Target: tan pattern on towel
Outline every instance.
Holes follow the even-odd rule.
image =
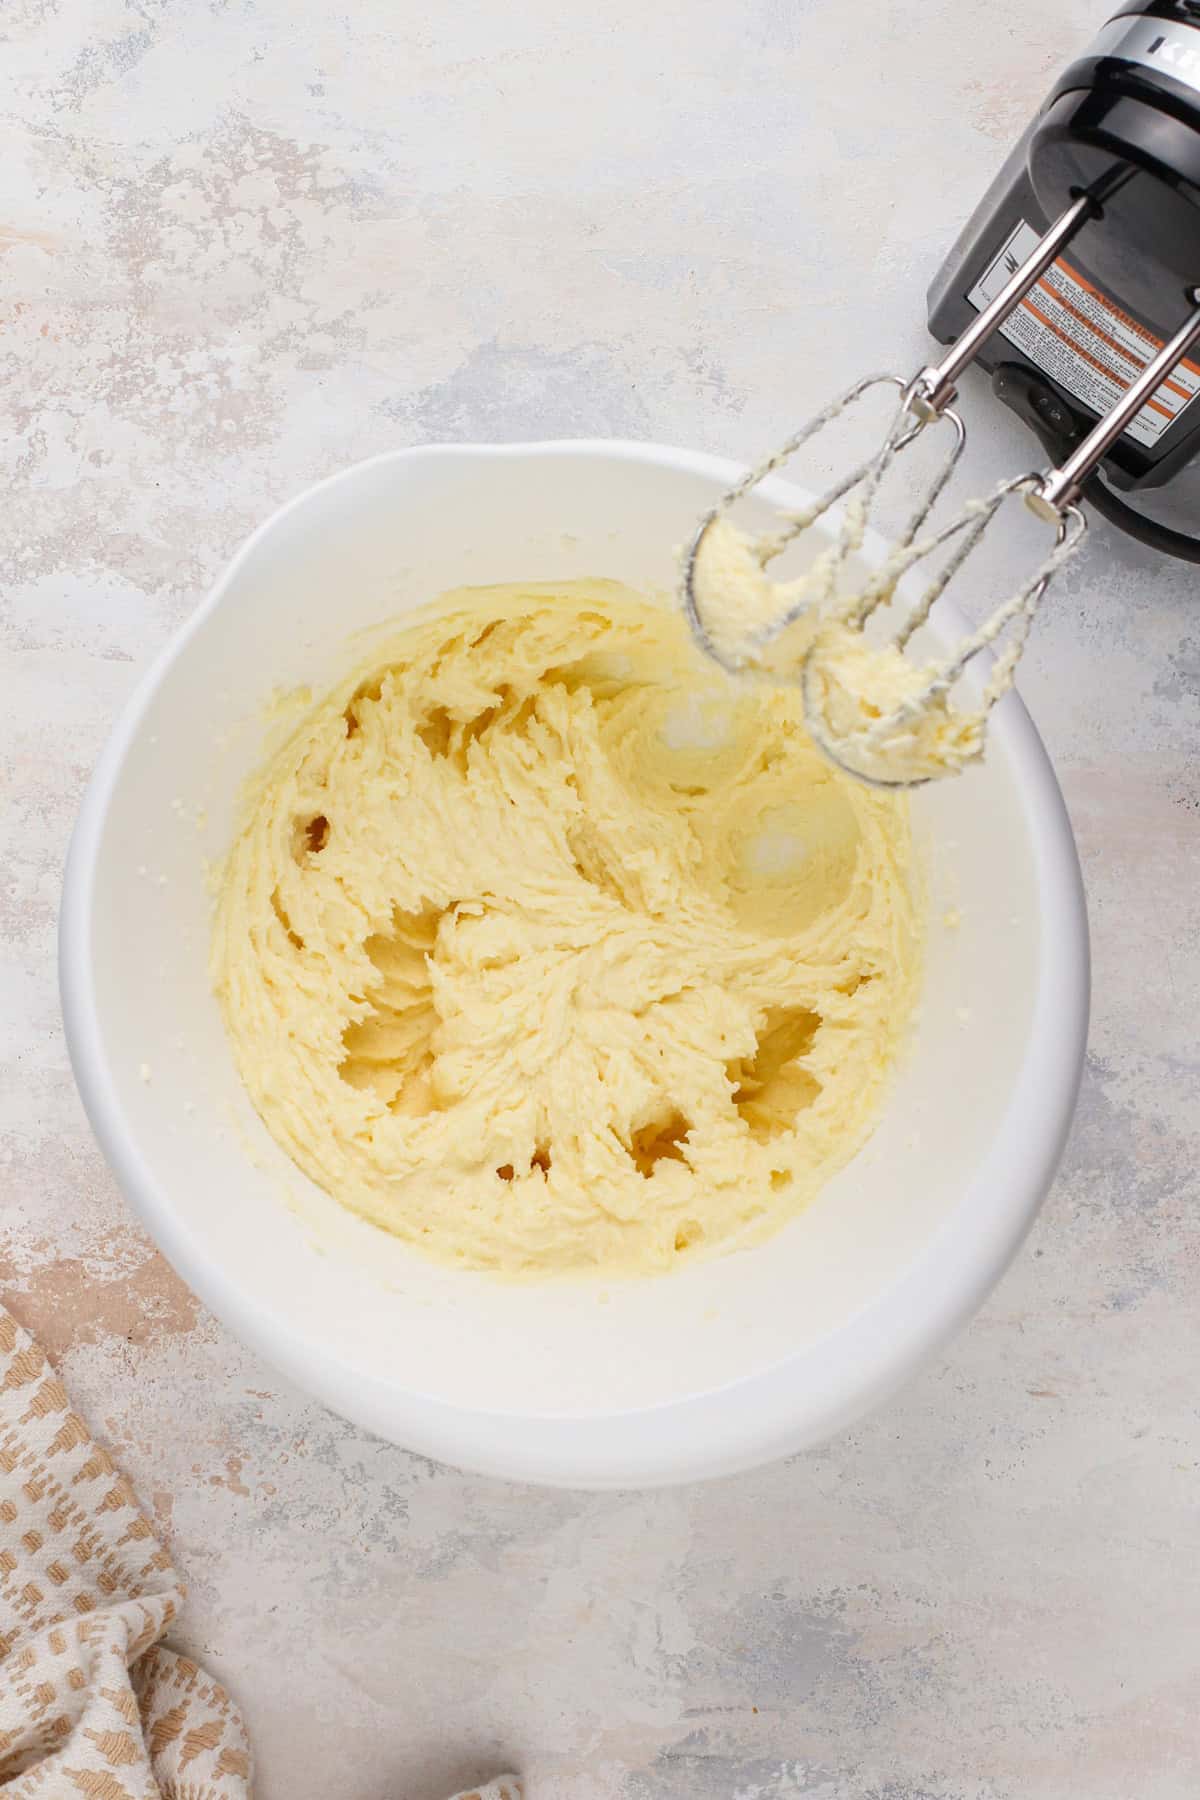
[[[183,1602],[184,1588],[142,1514],[128,1482],[70,1407],[64,1387],[33,1340],[0,1307],[0,1784],[6,1800],[51,1800],[78,1795],[87,1800],[249,1800],[252,1778],[251,1752],[240,1714],[223,1688],[193,1662],[159,1644]],[[520,1800],[519,1784],[507,1777],[460,1800]]]

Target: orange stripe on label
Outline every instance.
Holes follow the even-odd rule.
[[[1120,388],[1121,384],[1110,369],[1092,355],[1072,338],[1027,296],[1022,303],[1046,328],[1075,354],[1090,365],[1095,371],[1114,386]],[[1175,413],[1156,399],[1152,398],[1143,404],[1169,420],[1175,419]]]
[[[1072,265],[1060,257],[1053,266],[1060,269],[1069,279],[1094,296],[1112,316],[1145,341],[1156,351],[1162,348],[1164,341],[1156,336],[1140,323],[1114,304],[1110,297],[1086,278]],[[1184,357],[1179,365],[1200,377],[1200,364]]]
[[[1043,290],[1060,307],[1115,353],[1131,363],[1137,374],[1147,366],[1147,359],[1140,360],[1135,354],[1106,332],[1071,303],[1045,276],[1041,278],[1034,291]],[[1177,394],[1185,401],[1191,399],[1193,391],[1186,388],[1169,376],[1164,378],[1160,385]],[[1074,344],[1075,339],[1067,339]]]

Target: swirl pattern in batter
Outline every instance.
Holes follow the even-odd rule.
[[[254,780],[222,877],[214,925],[213,976],[241,1076],[266,1127],[301,1169],[339,1201],[442,1261],[514,1275],[651,1272],[760,1238],[795,1214],[864,1141],[914,1007],[921,941],[906,801],[870,790],[832,769],[806,736],[796,689],[734,684],[702,665],[678,616],[610,582],[463,589],[423,613],[304,716]]]

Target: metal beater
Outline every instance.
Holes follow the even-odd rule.
[[[730,673],[742,673],[801,616],[858,630],[892,599],[904,571],[946,547],[947,556],[890,640],[902,652],[1012,495],[1020,495],[1036,515],[1055,529],[1054,541],[1045,558],[989,618],[940,662],[926,667],[926,682],[899,706],[870,720],[860,741],[880,750],[923,709],[943,701],[973,658],[1009,631],[983,691],[981,717],[1010,686],[1033,618],[1050,582],[1079,548],[1088,523],[1077,502],[1084,485],[1107,452],[1200,337],[1200,286],[1185,290],[1193,312],[1060,466],[1008,478],[983,499],[969,501],[949,520],[925,532],[927,522],[965,448],[966,428],[954,405],[959,377],[1088,220],[1100,215],[1102,206],[1087,193],[1074,199],[939,363],[925,367],[908,380],[889,373],[865,377],[824,408],[738,483],[702,517],[684,553],[680,599],[698,646]],[[701,611],[694,586],[698,556],[713,524],[868,391],[888,384],[898,390],[897,412],[880,447],[796,514],[781,515],[779,528],[754,542],[754,555],[762,569],[839,501],[846,501],[832,542],[811,570],[800,600],[767,624],[747,633],[735,656],[719,648]],[[951,443],[882,567],[848,594],[837,590],[849,558],[860,546],[881,482],[894,461],[929,427],[941,423],[949,427]],[[927,778],[868,776],[850,763],[815,699],[811,674],[814,644],[795,670],[802,684],[806,722],[812,735],[831,760],[876,786],[920,786]]]

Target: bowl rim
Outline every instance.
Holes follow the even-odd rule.
[[[242,542],[196,609],[143,673],[112,729],[81,802],[67,857],[59,921],[59,992],[70,1062],[93,1132],[128,1202],[174,1267],[224,1325],[294,1384],[342,1414],[406,1448],[479,1473],[574,1488],[663,1485],[734,1472],[816,1443],[854,1421],[909,1379],[965,1322],[1009,1265],[1046,1195],[1067,1138],[1082,1075],[1089,1011],[1089,937],[1082,875],[1063,796],[1036,727],[1015,691],[1000,702],[991,723],[1007,750],[1032,855],[1042,949],[1032,1017],[1022,1066],[992,1143],[953,1209],[922,1249],[881,1292],[816,1346],[792,1353],[770,1367],[685,1398],[604,1412],[572,1414],[468,1408],[375,1378],[340,1360],[278,1308],[267,1310],[182,1222],[141,1156],[108,1067],[89,949],[98,853],[122,768],[156,690],[262,542],[319,495],[382,465],[434,460],[602,459],[663,467],[730,488],[745,465],[699,452],[633,440],[571,439],[488,444],[430,444],[388,451],[337,470],[280,505]],[[763,495],[787,506],[803,504],[803,491],[775,476]],[[944,600],[942,610],[956,630],[966,623]],[[803,1366],[805,1405],[797,1407],[798,1373]]]

